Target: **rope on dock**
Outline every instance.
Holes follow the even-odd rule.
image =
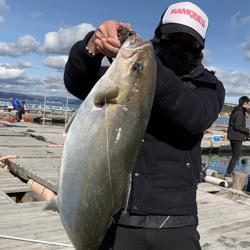
[[[30,242],[35,243],[45,244],[49,245],[53,245],[66,247],[70,247],[74,248],[73,245],[69,244],[62,243],[52,242],[39,240],[31,239],[24,238],[18,237],[9,236],[5,235],[0,235],[0,238],[7,239],[22,241]]]

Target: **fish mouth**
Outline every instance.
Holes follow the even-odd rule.
[[[151,46],[151,42],[149,41],[144,41],[137,33],[133,33],[135,34],[129,36],[125,42],[123,43],[122,48],[129,49],[139,49],[146,46]]]
[[[132,59],[134,55],[135,55],[140,51],[144,51],[144,52],[153,50],[152,49],[152,44],[150,41],[146,41],[142,39],[139,35],[135,33],[135,34],[129,36],[127,39],[123,44],[119,52],[119,55],[116,57],[120,57],[121,56],[128,59],[128,58]]]

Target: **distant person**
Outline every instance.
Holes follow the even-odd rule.
[[[23,119],[22,118],[22,115],[25,114],[26,109],[26,105],[25,101],[22,101],[21,104],[19,115],[19,120]]]
[[[227,136],[230,141],[231,146],[232,150],[232,157],[229,163],[226,176],[231,177],[237,161],[239,159],[241,152],[242,143],[248,136],[249,138],[249,128],[246,128],[246,113],[249,106],[250,99],[246,96],[243,96],[239,98],[239,105],[234,108],[231,113],[229,123],[228,131],[228,135]]]
[[[21,105],[18,99],[16,98],[10,97],[10,101],[12,104],[14,110],[19,110],[21,106]]]
[[[18,123],[20,121],[21,109],[21,105],[20,101],[16,98],[10,97],[10,101],[12,104],[14,110],[16,110],[16,119]]]

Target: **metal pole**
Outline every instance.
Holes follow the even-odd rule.
[[[68,104],[68,100],[69,96],[68,98],[68,92],[66,92],[66,102],[65,115],[65,126],[66,128],[67,120],[67,116]]]
[[[47,82],[45,79],[45,85],[44,83],[45,88],[44,97],[44,103],[43,118],[43,127],[45,124],[45,117],[46,109],[46,105],[47,99],[46,101],[47,97],[47,93],[46,82]]]
[[[46,84],[45,85],[45,92],[44,101],[44,105],[43,120],[43,126],[45,122],[46,104],[47,92]],[[64,81],[60,80],[44,80],[45,83],[62,83]],[[66,123],[67,116],[67,112],[65,115],[65,121]],[[67,94],[67,106],[68,104],[68,92]]]

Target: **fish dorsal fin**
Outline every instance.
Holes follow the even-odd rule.
[[[105,104],[112,103],[117,103],[115,99],[116,99],[119,93],[119,87],[117,85],[114,85],[110,86],[104,86],[98,91],[94,97],[94,102],[95,106],[99,107],[103,107]]]
[[[75,117],[76,117],[77,111],[73,113],[66,125],[64,131],[63,136],[66,136],[71,125]]]

